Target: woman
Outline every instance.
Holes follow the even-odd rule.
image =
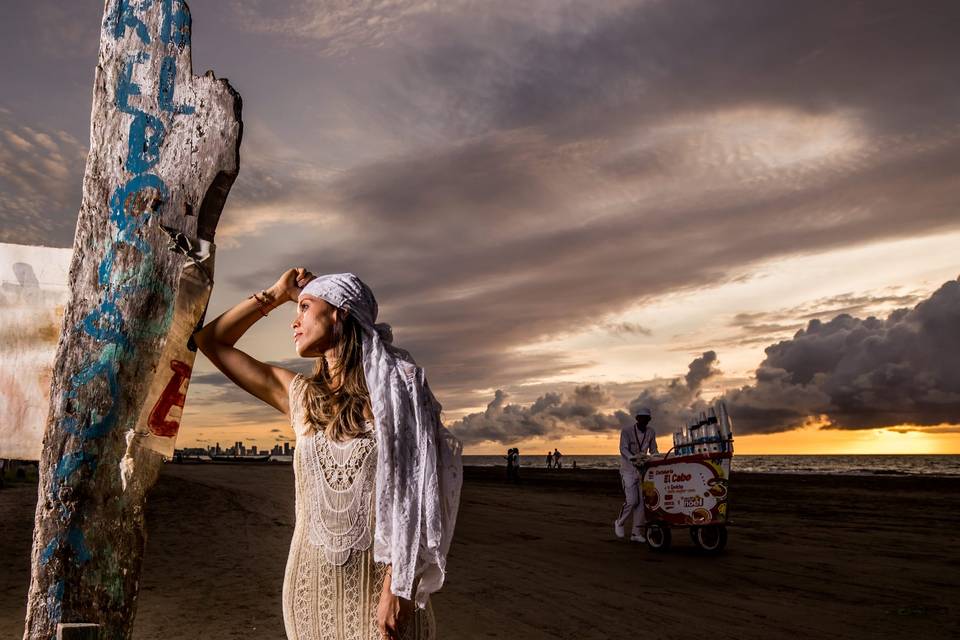
[[[393,346],[389,325],[376,324],[377,304],[371,289],[353,274],[335,274],[316,278],[302,267],[286,271],[275,284],[233,307],[194,335],[199,349],[230,379],[251,394],[289,416],[297,437],[294,458],[296,489],[296,524],[285,574],[283,593],[284,621],[289,639],[435,638],[436,632],[428,595],[441,587],[458,505],[462,470],[459,444],[439,422],[440,406],[430,391],[423,373],[408,353]],[[233,346],[259,318],[289,301],[297,302],[297,313],[291,327],[297,355],[317,359],[311,377],[258,361]]]

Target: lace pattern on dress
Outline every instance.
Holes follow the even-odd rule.
[[[314,616],[315,610],[313,596],[316,577],[313,573],[313,565],[300,556],[296,564],[293,600],[293,611],[299,632],[298,640],[318,640],[315,634],[316,621]]]
[[[376,468],[376,442],[369,432],[344,443],[330,441],[321,431],[301,439],[308,500],[309,539],[312,544],[323,548],[328,561],[336,565],[343,565],[349,557],[351,551],[368,549],[373,544],[369,520]]]
[[[298,471],[305,486],[302,494],[309,542],[316,547],[321,547],[328,562],[341,567],[349,560],[351,550],[365,550],[371,547],[373,539],[370,523],[377,464],[376,440],[373,435],[373,423],[367,422],[368,431],[353,439],[341,443],[329,440],[323,432],[306,423],[303,396],[307,382],[302,376],[297,376],[291,385],[291,419],[298,436]]]

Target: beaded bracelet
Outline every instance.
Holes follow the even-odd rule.
[[[258,304],[258,308],[264,318],[268,315],[268,311],[264,310],[266,306],[272,309],[272,307],[274,300],[272,295],[267,290],[263,290],[254,293],[249,297],[255,299]]]

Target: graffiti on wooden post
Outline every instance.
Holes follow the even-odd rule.
[[[174,437],[179,429],[179,414],[174,419],[170,419],[171,410],[182,411],[186,397],[184,389],[191,375],[191,368],[184,362],[174,359],[170,364],[173,374],[150,413],[148,424],[151,434],[162,437]]]
[[[98,622],[110,637],[128,637],[138,586],[143,534],[143,499],[156,477],[163,455],[172,456],[196,351],[189,338],[204,314],[212,283],[215,251],[213,237],[219,215],[239,167],[240,99],[227,83],[212,76],[194,77],[190,58],[191,18],[184,0],[106,0],[91,115],[91,143],[70,273],[71,299],[66,308],[50,389],[50,411],[41,458],[41,482],[34,535],[33,564],[27,614],[27,638],[48,638],[59,622]]]

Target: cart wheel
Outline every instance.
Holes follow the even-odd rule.
[[[726,527],[722,525],[713,525],[709,526],[691,527],[690,534],[692,540],[700,549],[709,553],[720,553],[725,547],[727,540],[727,534]]]
[[[665,551],[670,548],[671,542],[671,531],[669,527],[659,524],[649,524],[646,529],[646,534],[647,544],[650,550],[657,552]]]

